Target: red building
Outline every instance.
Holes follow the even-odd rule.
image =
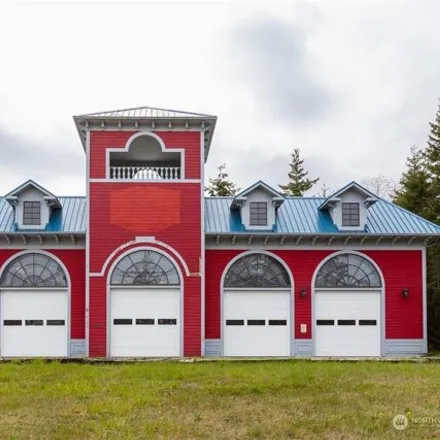
[[[377,197],[353,181],[327,198],[286,197],[260,181],[233,197],[204,197],[204,170],[216,122],[214,116],[146,107],[83,115],[74,118],[87,159],[87,197],[59,197],[30,180],[0,199],[0,357],[29,356],[156,357],[171,356],[373,356],[418,354],[427,352],[425,247],[440,234],[440,227]]]

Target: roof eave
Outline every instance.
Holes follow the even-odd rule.
[[[211,144],[217,121],[217,116],[206,115],[206,117],[195,116],[191,117],[174,116],[166,117],[129,117],[107,116],[85,115],[72,116],[85,152],[87,148],[87,138],[86,134],[91,128],[87,126],[83,128],[83,125],[89,125],[89,121],[102,122],[108,121],[113,122],[122,121],[126,123],[133,123],[133,130],[136,130],[135,123],[151,123],[159,121],[182,122],[183,126],[189,121],[196,122],[200,122],[200,131],[207,133],[207,135],[204,140],[204,149],[205,163],[209,154]],[[209,129],[205,128],[206,122],[210,123]]]

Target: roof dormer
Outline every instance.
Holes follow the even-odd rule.
[[[319,207],[320,210],[328,210],[333,222],[340,231],[364,231],[367,222],[368,212],[368,208],[379,199],[372,193],[355,182],[351,183],[329,196]]]
[[[6,195],[5,198],[14,208],[14,219],[15,229],[20,230],[44,230],[48,224],[52,210],[62,208],[57,197],[33,181],[29,180]]]
[[[242,227],[246,230],[274,230],[276,221],[276,210],[284,201],[285,197],[263,182],[259,181],[250,187],[242,191],[235,196],[231,204],[231,209],[240,209]]]

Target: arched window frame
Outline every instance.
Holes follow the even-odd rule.
[[[110,277],[110,284],[112,287],[123,286],[181,286],[181,277],[178,268],[174,262],[164,254],[151,249],[137,249],[125,255],[117,262],[112,271]],[[131,269],[132,273],[128,273]]]
[[[0,288],[66,288],[68,287],[68,275],[63,265],[52,256],[42,252],[26,252],[15,256],[7,262],[1,273],[0,280]]]
[[[281,262],[273,256],[265,253],[254,252],[241,256],[230,265],[224,276],[223,287],[227,289],[236,288],[259,288],[263,289],[280,288],[292,288],[292,282],[287,270]],[[260,272],[254,270],[259,266]],[[249,268],[253,268],[250,273]],[[266,268],[264,272],[260,270]]]
[[[332,256],[325,261],[319,268],[316,274],[314,282],[314,288],[319,289],[372,289],[370,288],[378,289],[383,287],[381,275],[376,266],[365,256],[358,253],[344,252]]]

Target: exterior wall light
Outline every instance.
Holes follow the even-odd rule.
[[[301,297],[305,297],[307,293],[306,289],[301,289],[300,291],[300,295]]]
[[[402,291],[402,296],[404,299],[408,297],[409,295],[409,290],[408,288],[404,288]]]

